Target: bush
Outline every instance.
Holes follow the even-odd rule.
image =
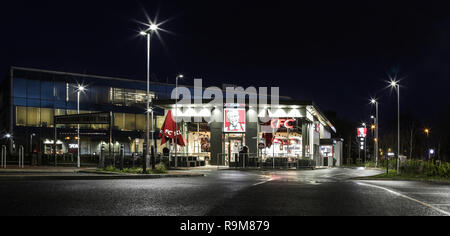
[[[160,163],[156,165],[154,171],[153,169],[153,173],[162,174],[167,173],[167,169],[164,163]]]

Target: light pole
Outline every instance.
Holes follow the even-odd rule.
[[[390,86],[397,90],[397,131],[397,173],[399,172],[400,166],[400,161],[399,157],[400,153],[400,88],[399,81],[395,80],[393,80],[390,82]]]
[[[424,131],[424,132],[426,135],[426,145],[427,149],[428,161],[430,161],[431,157],[430,159],[430,154],[429,141],[429,137],[430,129],[426,128]]]
[[[364,164],[366,164],[367,150],[366,141],[367,133],[364,137],[364,146],[363,144],[364,148]],[[362,125],[366,131],[367,128],[366,123],[362,123]]]
[[[80,132],[80,124],[77,124],[77,145],[78,143],[77,152],[77,168],[80,168]],[[77,88],[77,114],[80,114],[80,93],[85,91],[85,87],[82,85],[78,85]],[[55,141],[56,143],[56,140]]]
[[[153,110],[150,110],[150,50],[151,32],[157,31],[158,27],[158,26],[154,24],[151,24],[147,30],[139,32],[142,36],[146,36],[147,40],[147,80],[146,101],[146,136],[144,148],[143,152],[144,152],[143,170],[144,174],[146,171],[148,159],[150,134],[150,128],[149,130],[150,122],[150,112],[148,111],[151,111],[153,117]]]
[[[379,148],[378,150],[379,144],[378,146],[379,140],[379,123],[378,104],[379,104],[377,100],[375,99],[371,99],[371,103],[375,105],[376,109],[376,114],[374,118],[375,120],[375,140],[374,138],[375,144],[375,153],[374,151],[375,157],[376,167],[378,167],[378,159],[379,157],[378,152]]]
[[[174,144],[175,152],[175,168],[177,168],[177,139],[178,135],[177,130],[178,130],[177,121],[177,110],[178,92],[178,79],[185,77],[181,74],[180,74],[176,76],[176,93],[175,110],[175,146]]]

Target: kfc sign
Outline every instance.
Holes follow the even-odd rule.
[[[357,131],[358,137],[363,138],[365,138],[367,135],[367,128],[360,127],[362,128],[357,128]]]
[[[234,132],[236,133],[245,132],[246,124],[246,112],[245,108],[225,108],[224,111],[224,132],[229,132],[233,133]]]
[[[292,118],[293,119],[285,119],[279,118],[281,119],[272,119],[271,122],[271,126],[273,129],[277,129],[284,128],[293,129],[295,124],[296,120]]]

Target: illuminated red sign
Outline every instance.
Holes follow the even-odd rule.
[[[275,129],[284,128],[286,128],[293,129],[296,121],[295,119],[285,119],[281,118],[279,119],[272,119],[271,122],[271,127]]]
[[[365,138],[367,135],[367,128],[361,127],[356,129],[358,130],[357,131],[358,137],[363,138]]]

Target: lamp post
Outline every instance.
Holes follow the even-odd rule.
[[[78,143],[77,152],[77,168],[80,168],[80,132],[80,124],[77,124],[77,145]],[[85,91],[85,87],[82,85],[78,85],[77,88],[77,114],[80,114],[80,93]],[[55,141],[56,143],[56,140]]]
[[[396,89],[397,93],[397,172],[399,172],[400,166],[400,162],[399,158],[400,152],[400,88],[399,81],[395,80],[391,80],[393,81],[390,81],[390,87]]]
[[[379,159],[378,150],[379,136],[379,128],[378,124],[379,120],[378,111],[378,104],[379,104],[377,100],[375,99],[371,99],[371,103],[375,105],[376,109],[376,114],[374,118],[375,122],[375,137],[374,142],[375,140],[375,146],[374,151],[375,149],[374,155],[375,153],[375,159],[376,165],[374,166],[378,167],[378,157]]]
[[[366,136],[368,135],[365,135],[364,138],[364,146],[363,144],[364,150],[364,164],[366,164],[367,151],[366,144]],[[366,123],[362,123],[362,125],[366,131],[367,125],[366,127]]]
[[[158,26],[154,24],[151,24],[147,30],[139,32],[142,36],[146,36],[147,40],[147,80],[146,101],[146,136],[144,148],[143,153],[144,151],[143,171],[145,174],[147,167],[148,155],[149,151],[150,129],[149,130],[150,122],[150,112],[148,111],[151,111],[153,117],[153,110],[150,110],[150,50],[151,32],[157,31],[158,27]]]
[[[178,79],[184,77],[184,75],[180,74],[176,76],[176,92],[175,109],[175,146],[174,144],[175,152],[175,168],[177,168],[177,139],[178,135],[177,130],[178,130],[177,119],[177,111],[178,93]]]
[[[424,132],[426,135],[426,143],[427,149],[428,161],[432,160],[431,159],[429,144],[429,137],[430,129],[426,128],[424,131]]]

